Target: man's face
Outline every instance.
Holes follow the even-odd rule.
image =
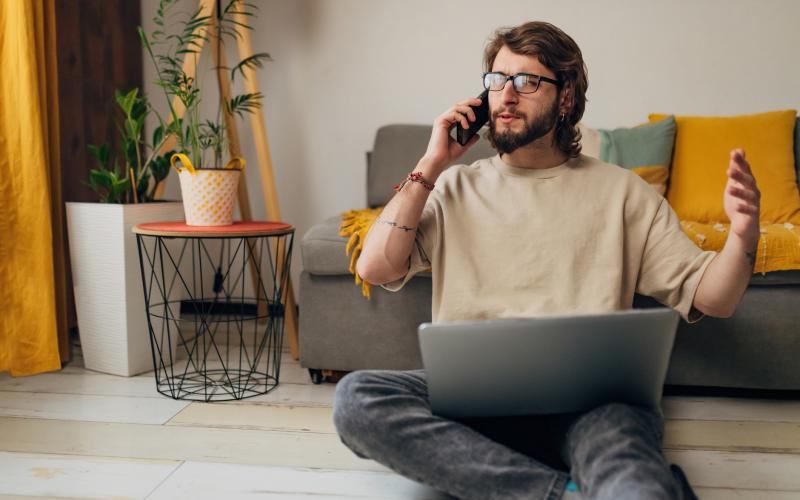
[[[490,112],[489,133],[499,153],[503,154],[511,153],[520,147],[525,146],[546,135],[553,129],[559,116],[558,90],[556,86],[542,81],[537,91],[531,94],[519,94],[514,90],[512,81],[508,81],[502,91],[489,91],[489,102]],[[555,79],[557,75],[541,64],[537,57],[515,54],[507,46],[503,46],[497,54],[492,67],[492,71],[513,75],[520,73],[531,73]]]

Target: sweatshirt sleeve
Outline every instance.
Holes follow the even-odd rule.
[[[648,232],[636,289],[637,293],[652,297],[661,303],[677,310],[685,321],[692,323],[697,322],[705,315],[692,307],[696,291],[705,270],[718,252],[712,251],[705,251],[697,247],[681,229],[679,219],[667,201],[663,197]]]

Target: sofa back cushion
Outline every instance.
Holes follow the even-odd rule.
[[[373,149],[367,156],[367,206],[374,207],[385,205],[395,193],[392,188],[401,182],[415,167],[426,151],[432,129],[432,125],[414,125],[397,124],[380,127],[377,132]],[[456,163],[461,164],[470,164],[477,160],[495,155],[496,152],[485,138],[486,132],[482,131],[480,140],[461,157]]]
[[[788,110],[749,115],[726,117],[676,116],[677,127],[676,140],[667,198],[680,219],[705,223],[726,222],[728,218],[724,211],[723,199],[730,149],[744,148],[761,192],[761,220],[778,223],[789,222],[800,223],[800,202],[794,160],[794,130],[797,119],[796,111]],[[666,116],[653,114],[649,120],[656,121]]]

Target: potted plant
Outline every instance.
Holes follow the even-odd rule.
[[[180,152],[170,157],[171,165],[178,170],[187,225],[214,226],[231,224],[239,179],[246,162],[236,156],[223,164],[224,151],[229,150],[229,139],[225,118],[242,117],[260,107],[263,96],[260,92],[233,95],[226,99],[220,97],[214,119],[203,119],[200,115],[202,92],[199,79],[186,74],[181,58],[190,57],[195,59],[195,68],[202,47],[207,43],[216,44],[216,53],[223,54],[225,40],[235,41],[243,29],[253,29],[240,20],[254,16],[255,5],[241,0],[229,0],[223,8],[223,0],[217,1],[215,15],[203,15],[201,7],[180,24],[178,33],[167,34],[168,19],[172,21],[171,9],[175,6],[176,0],[161,0],[154,21],[157,28],[148,37],[140,27],[139,34],[147,54],[155,69],[157,78],[155,82],[164,92],[169,109],[170,119]],[[230,70],[231,83],[235,83],[237,73],[244,75],[244,68],[261,67],[264,61],[271,59],[268,53],[257,53],[238,61],[233,67],[214,67],[215,71]],[[183,115],[179,117],[172,103],[177,97],[184,109]],[[159,121],[163,127],[164,121],[159,115]]]
[[[169,154],[159,155],[167,135],[162,127],[155,129],[150,144],[145,140],[144,123],[151,110],[146,98],[134,89],[127,92],[116,91],[115,99],[122,118],[118,125],[119,137],[116,153],[109,144],[88,146],[88,151],[97,161],[97,168],[91,170],[87,185],[98,194],[98,203],[67,202],[66,207],[71,265],[79,332],[85,365],[88,369],[117,375],[132,376],[152,369],[152,364],[136,240],[130,229],[136,224],[154,221],[181,220],[183,216],[182,203],[154,200],[154,194],[158,185],[169,173]],[[179,301],[180,288],[175,286],[173,292]]]
[[[203,16],[200,8],[182,19],[173,10],[176,0],[161,0],[154,18],[156,29],[148,38],[141,26],[138,30],[144,48],[156,70],[156,85],[163,90],[170,111],[167,119],[161,116],[137,90],[116,93],[116,103],[122,113],[118,153],[113,155],[109,145],[89,146],[89,151],[97,160],[98,168],[91,171],[88,185],[98,193],[101,203],[67,203],[69,238],[80,336],[87,369],[128,376],[153,369],[147,327],[136,240],[131,231],[132,225],[154,221],[187,219],[187,223],[197,225],[231,224],[238,180],[245,163],[241,158],[232,158],[223,166],[223,157],[230,144],[224,119],[252,112],[261,105],[261,92],[237,94],[221,101],[214,119],[202,119],[200,115],[201,91],[199,80],[183,71],[183,58],[194,58],[196,68],[201,48],[206,42],[215,44],[221,54],[224,40],[235,40],[246,26],[240,19],[254,16],[255,5],[239,0],[218,1],[214,16]],[[170,164],[180,173],[183,203],[154,201],[157,186],[169,174]],[[258,53],[239,61],[233,66],[213,69],[229,71],[232,82],[248,68],[259,67],[271,57],[265,53]],[[154,116],[158,123],[148,143],[143,129],[148,116]],[[170,291],[170,304],[185,298],[182,286],[176,285]],[[175,137],[178,151],[159,154],[169,137]],[[180,117],[173,105],[176,97],[185,110]],[[180,311],[171,311],[174,318]]]

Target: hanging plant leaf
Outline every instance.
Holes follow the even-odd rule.
[[[237,70],[244,78],[244,69],[247,68],[251,69],[263,67],[263,61],[273,61],[272,57],[267,53],[256,53],[244,59],[231,69],[231,77],[232,83],[235,79]]]

